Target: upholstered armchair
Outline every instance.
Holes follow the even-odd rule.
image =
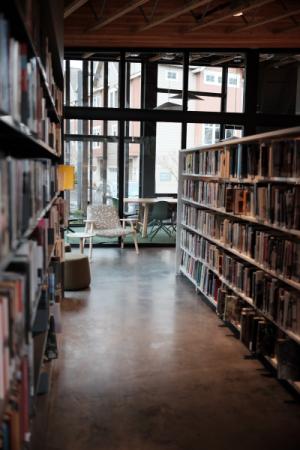
[[[113,206],[101,204],[99,205],[89,205],[87,209],[87,216],[85,232],[89,233],[93,233],[97,236],[108,238],[112,238],[121,237],[121,246],[124,247],[124,237],[128,235],[132,235],[135,247],[136,253],[139,253],[136,231],[134,227],[135,219],[120,219],[117,211]],[[130,228],[126,228],[126,223],[130,223]]]

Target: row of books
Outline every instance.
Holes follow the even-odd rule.
[[[22,356],[18,365],[18,378],[14,379],[11,386],[10,393],[2,420],[0,431],[0,445],[3,450],[19,450],[24,448],[24,442],[28,443],[30,436],[30,421],[29,417],[30,404],[28,384],[29,375],[28,360],[26,355]]]
[[[49,313],[50,309],[54,321],[59,315],[58,301],[62,296],[62,274],[63,240],[59,239],[59,245],[45,268],[44,253],[43,248],[38,241],[31,239],[24,242],[17,251],[7,267],[7,271],[0,273],[0,396],[2,428],[0,432],[3,448],[15,448],[21,450],[23,442],[28,440],[29,424],[29,399],[37,393],[39,375],[35,343],[35,336],[43,332],[47,340]],[[16,399],[16,392],[22,392],[21,396]],[[11,442],[9,447],[3,447],[7,442]],[[54,327],[57,333],[58,324]],[[42,352],[39,358],[43,359]]]
[[[183,257],[188,257],[195,261],[188,261],[193,267],[194,278],[201,291],[202,269],[198,267],[203,265],[208,266],[206,270],[210,268],[217,276],[222,277],[239,292],[244,295],[261,311],[272,319],[279,325],[300,335],[300,305],[297,292],[287,288],[278,280],[269,276],[264,272],[229,255],[222,249],[211,243],[201,236],[198,245],[198,252],[199,256],[192,256],[188,255]],[[199,262],[196,258],[200,258]]]
[[[296,139],[280,140],[260,143],[230,144],[220,149],[204,151],[195,151],[184,155],[183,166],[184,172],[188,174],[211,175],[226,178],[248,178],[253,179],[259,177],[300,177],[300,140]]]
[[[55,166],[51,166],[51,161],[47,160],[19,160],[10,157],[0,159],[0,210],[1,214],[0,229],[0,258],[2,258],[14,247],[16,243],[29,228],[34,225],[43,208],[49,203],[55,194],[57,187],[57,178]]]
[[[36,314],[36,320],[31,329],[27,330],[23,320],[24,315],[22,309],[26,308],[26,287],[28,283],[25,273],[8,273],[0,277],[0,319],[2,325],[0,329],[0,356],[1,360],[0,371],[0,400],[3,407],[1,419],[0,436],[0,448],[15,449],[20,450],[29,439],[30,433],[30,416],[29,407],[32,397],[37,391],[39,375],[36,365],[35,343],[34,337],[43,332],[47,335],[47,323],[49,312],[49,296],[46,289],[42,291],[40,306]],[[43,359],[43,353],[39,356]]]
[[[30,133],[50,146],[60,154],[61,152],[61,127],[59,123],[52,122],[48,116],[48,105],[47,98],[44,91],[45,87],[41,77],[38,60],[34,57],[30,57],[28,48],[26,43],[21,43],[10,36],[9,25],[3,14],[0,14],[0,110],[3,115],[7,115],[12,117],[13,121],[25,127],[26,132]],[[54,100],[62,111],[62,96],[61,92],[53,88]]]
[[[240,331],[240,339],[247,347],[253,353],[271,357],[276,359],[277,365],[277,375],[279,379],[291,380],[295,381],[300,379],[300,348],[296,343],[287,337],[279,338],[280,334],[276,326],[237,295],[229,288],[221,282],[217,275],[206,266],[183,251],[181,263],[185,270],[194,280],[201,292],[203,293],[216,303],[216,312],[223,320],[231,324]]]
[[[219,209],[222,211],[238,215],[248,216],[278,226],[282,226],[291,229],[300,229],[300,186],[296,185],[279,185],[268,183],[264,186],[257,185],[251,186],[239,185],[241,184],[210,182],[188,179],[183,180],[183,197],[195,201],[202,205]]]
[[[186,273],[188,273],[202,293],[203,293],[215,302],[217,301],[218,291],[222,284],[218,276],[211,270],[205,265],[184,251],[182,251],[181,262],[181,267],[183,267]]]
[[[216,213],[204,210],[185,204],[182,209],[182,219],[183,223],[197,230],[201,230],[200,233],[213,239],[220,241],[220,243],[241,252],[241,254],[251,258],[267,269],[273,270],[277,274],[297,282],[300,281],[300,244],[299,240],[289,240],[286,235],[278,232],[274,234],[258,225],[251,224],[230,219]],[[182,242],[190,241],[188,248],[197,249],[198,235],[182,230]]]
[[[45,12],[38,0],[23,0],[19,3],[22,9],[22,15],[26,23],[26,27],[34,45],[39,57],[44,75],[53,98],[56,109],[59,116],[62,116],[63,100],[63,92],[58,87],[55,81],[55,76],[53,62],[54,59],[50,47],[50,41],[45,31],[46,31],[45,27],[40,27],[41,19],[41,15],[45,15]]]
[[[277,369],[277,375],[278,379],[292,381],[300,381],[300,346],[292,340],[287,337],[277,329],[275,325],[270,322],[264,317],[232,293],[230,289],[222,288],[219,291],[217,307],[217,312],[223,320],[232,324],[240,330],[240,339],[251,352],[255,354],[269,357],[275,362]]]
[[[300,346],[290,339],[280,335],[277,328],[264,317],[261,315],[228,289],[222,288],[218,292],[217,313],[225,322],[230,323],[240,330],[240,339],[250,351],[255,354],[269,357],[276,361],[277,373],[277,378],[292,381],[300,381]]]
[[[54,58],[52,57],[49,39],[47,33],[47,28],[45,25],[44,18],[48,11],[44,9],[46,5],[37,0],[23,0],[19,3],[22,10],[22,16],[25,22],[28,33],[41,60],[49,86],[55,85],[55,76],[53,64]]]
[[[54,79],[54,73],[52,61],[52,54],[49,47],[49,40],[47,36],[45,36],[43,45],[41,49],[41,58],[44,70],[45,70],[46,78],[51,94],[53,98],[56,110],[59,116],[62,116],[63,110],[63,93],[58,87]]]

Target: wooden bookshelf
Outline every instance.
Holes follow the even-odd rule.
[[[278,226],[265,221],[266,220],[260,220],[257,218],[251,216],[239,214],[238,216],[233,213],[227,212],[220,208],[216,208],[212,206],[206,205],[185,197],[182,197],[182,202],[191,204],[198,207],[203,209],[207,209],[226,216],[231,217],[237,220],[245,221],[251,223],[264,226],[268,228],[298,237],[300,237],[300,230],[290,229],[282,226]]]
[[[61,156],[57,151],[47,144],[33,135],[23,124],[19,124],[14,121],[11,116],[6,115],[0,113],[0,132],[2,147],[4,144],[7,148],[11,147],[8,152],[11,156],[24,157],[24,149],[27,157],[42,157],[55,159]]]
[[[238,258],[244,261],[253,265],[262,270],[271,276],[280,280],[291,287],[300,291],[300,283],[288,278],[281,274],[271,270],[258,262],[253,258],[252,258],[230,246],[223,243],[219,240],[215,239],[209,235],[205,234],[199,230],[188,225],[182,222],[182,227],[186,228],[192,232],[197,234],[202,237],[228,252],[233,254]]]
[[[62,263],[63,258],[61,232],[64,222],[64,204],[58,189],[56,167],[62,160],[62,124],[63,78],[61,54],[63,56],[63,15],[59,13],[63,8],[63,0],[47,0],[41,4],[38,0],[1,2],[0,14],[0,206],[0,317],[5,326],[0,333],[1,356],[0,389],[0,416],[3,429],[0,440],[20,442],[20,450],[29,446],[33,428],[33,410],[39,416],[36,398],[47,345],[49,324],[53,320],[50,306],[59,301],[58,295],[62,293]],[[9,302],[15,306],[8,308]]]
[[[177,272],[187,277],[215,308],[222,318],[226,307],[235,309],[233,314],[238,314],[240,322],[232,321],[233,325],[241,334],[241,338],[250,350],[258,345],[260,355],[263,351],[263,332],[274,333],[274,352],[279,354],[275,368],[281,367],[280,345],[290,345],[292,358],[295,351],[300,353],[300,271],[297,247],[300,242],[299,204],[300,164],[300,127],[296,127],[222,142],[209,146],[181,150],[179,160],[179,177],[177,223],[177,245],[176,256]],[[247,335],[247,320],[253,320],[260,322],[260,334]],[[249,202],[246,206],[251,213],[243,214],[244,203],[237,204],[236,196],[240,191]],[[261,252],[268,256],[268,244],[273,245],[272,261],[261,256]],[[269,348],[264,356],[274,361],[277,355],[268,354]],[[248,245],[252,249],[250,254],[240,250]],[[298,387],[300,383],[289,380],[292,385]],[[237,285],[229,280],[238,279]],[[261,185],[263,190],[254,190]],[[259,211],[264,212],[264,217],[260,216]],[[209,227],[222,227],[217,230]],[[279,195],[284,196],[276,202]],[[226,231],[222,228],[226,222]],[[237,241],[240,248],[234,246]],[[230,279],[225,275],[230,272]],[[291,273],[296,275],[286,276]]]

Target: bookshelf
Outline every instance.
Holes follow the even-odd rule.
[[[176,261],[177,273],[187,277],[193,284],[197,292],[204,296],[221,319],[235,328],[241,340],[253,354],[263,358],[277,370],[278,378],[288,382],[300,393],[300,176],[300,126],[222,142],[209,146],[181,150],[179,160],[178,212]]]
[[[46,363],[57,357],[56,334],[59,330],[58,318],[61,299],[63,295],[62,266],[64,255],[64,244],[62,230],[66,223],[65,203],[58,189],[57,166],[62,160],[62,117],[63,83],[62,58],[63,52],[63,2],[59,0],[39,2],[35,0],[14,1],[2,2],[0,8],[0,311],[0,414],[1,420],[0,441],[3,448],[19,450],[31,446],[36,422],[39,414],[37,396],[47,390]]]

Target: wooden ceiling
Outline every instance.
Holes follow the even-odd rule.
[[[65,47],[100,48],[124,47],[165,48],[295,48],[300,48],[300,0],[161,0],[65,0]],[[234,16],[242,11],[242,15]]]

